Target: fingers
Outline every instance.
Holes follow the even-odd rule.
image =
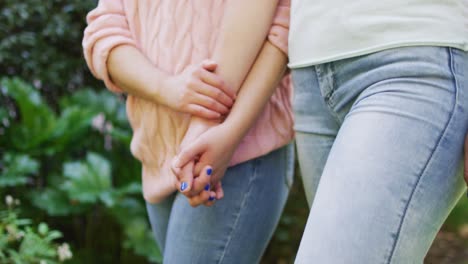
[[[179,182],[180,182],[179,186],[177,186],[180,191],[181,192],[185,194],[190,192],[192,188],[193,182],[193,172],[194,162],[192,161],[184,166],[181,170],[181,172],[178,176]]]
[[[214,184],[209,198],[208,201],[204,202],[204,205],[209,207],[213,205],[217,200],[221,200],[224,196],[224,193],[221,182],[218,182]]]
[[[199,105],[195,104],[189,104],[185,110],[188,113],[192,115],[207,119],[217,119],[221,118],[221,114],[215,111],[211,110]]]
[[[227,93],[221,88],[220,84],[217,84],[216,81],[211,81],[204,78],[203,77],[205,74],[214,76],[214,77],[218,78],[219,77],[213,74],[214,73],[206,72],[206,71],[202,73],[202,77],[201,81],[202,81],[204,85],[197,85],[197,92],[206,96],[207,96],[220,103],[227,107],[231,107],[234,103],[234,97],[233,97],[228,93]],[[228,90],[230,89],[226,89],[224,90]]]
[[[202,68],[203,68],[208,71],[213,72],[215,71],[218,65],[215,61],[207,59],[205,60],[203,60],[201,64]]]
[[[208,96],[201,94],[197,94],[194,99],[194,103],[199,105],[208,109],[224,115],[228,114],[230,109],[226,106],[218,101]]]
[[[211,191],[204,191],[197,195],[192,197],[187,200],[189,200],[189,204],[193,207],[196,207],[203,204],[207,204],[210,206],[214,204],[215,198],[214,200],[215,193]]]
[[[211,191],[211,187],[210,183],[211,179],[212,169],[210,166],[206,166],[201,174],[194,180],[192,188],[190,193],[185,193],[189,200],[190,205],[195,207],[199,205],[207,203],[214,202],[216,196],[215,192]]]
[[[214,73],[207,71],[201,71],[200,76],[201,80],[212,87],[216,88],[214,91],[218,92],[212,95],[212,96],[216,96],[216,98],[218,98],[222,95],[226,97],[222,99],[225,99],[227,103],[231,103],[232,104],[234,99],[236,98],[236,94],[226,85],[222,78],[217,75]]]
[[[217,200],[221,200],[224,196],[224,192],[222,187],[221,182],[218,182],[214,184],[209,198],[208,201],[204,202],[204,205],[209,207],[214,205],[214,204]]]
[[[221,200],[224,196],[224,191],[222,187],[222,183],[220,181],[215,184],[213,189],[215,193],[216,200]]]
[[[186,193],[186,196],[191,197],[195,196],[204,191],[208,191],[208,193],[211,189],[211,184],[210,186],[211,179],[212,169],[210,166],[206,166],[200,175],[193,180],[192,188],[191,188],[190,192]]]
[[[173,170],[180,171],[181,168],[191,161],[195,160],[195,158],[205,150],[205,144],[199,139],[198,139],[188,146],[183,148],[180,152],[173,160],[172,164]],[[200,171],[194,175],[198,175],[202,172],[201,171]],[[193,169],[193,162],[191,162],[192,164],[192,171]]]
[[[211,191],[208,200],[203,203],[203,205],[208,206],[206,207],[210,207],[214,205],[217,199],[216,198],[216,193],[213,191]]]

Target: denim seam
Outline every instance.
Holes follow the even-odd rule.
[[[232,239],[233,234],[236,229],[236,227],[238,224],[240,217],[242,213],[242,210],[245,206],[248,200],[247,198],[250,196],[250,193],[252,189],[252,183],[257,176],[258,167],[259,167],[258,163],[260,163],[261,159],[261,157],[258,158],[254,160],[252,177],[249,178],[249,182],[247,186],[247,190],[246,193],[243,198],[238,211],[235,222],[234,223],[229,234],[220,258],[218,262],[216,263],[220,264],[222,263],[226,254],[228,248]]]
[[[455,90],[454,97],[454,102],[448,119],[442,131],[442,132],[437,140],[436,144],[424,166],[422,171],[418,178],[416,183],[413,188],[411,192],[408,200],[406,204],[396,233],[395,240],[391,249],[390,254],[386,263],[390,264],[394,255],[399,239],[400,233],[408,210],[409,206],[412,201],[414,193],[419,186],[421,182],[421,180],[424,176],[431,162],[434,155],[438,150],[442,139],[447,132],[447,130],[451,123],[452,122],[456,107],[458,104],[458,95],[459,89],[457,81],[455,77],[454,70],[454,61],[452,51],[450,48],[447,48],[449,57],[449,66],[452,77],[452,81],[454,85]]]
[[[316,65],[315,68],[315,72],[317,76],[318,83],[321,94],[324,101],[327,106],[330,113],[333,117],[339,126],[342,122],[338,115],[334,110],[334,96],[335,87],[334,72],[333,70],[329,70],[332,74],[331,73],[331,78],[325,78],[324,74],[322,73],[327,69],[321,69],[327,65],[330,65],[330,68],[332,68],[331,63],[327,64]]]

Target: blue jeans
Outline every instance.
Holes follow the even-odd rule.
[[[177,193],[159,204],[147,204],[147,209],[152,227],[158,244],[163,252],[163,263],[167,264],[192,263],[221,263],[225,264],[252,263],[258,263],[276,227],[286,201],[292,181],[294,166],[294,150],[293,143],[263,156],[240,164],[228,169],[222,181],[225,195],[223,199],[216,202],[213,207],[202,207],[192,208],[184,195]]]
[[[423,263],[424,258],[440,227],[466,188],[461,175],[464,139],[468,126],[468,54],[460,50],[442,47],[404,47],[377,52],[372,54],[294,70],[292,74],[295,87],[294,111],[298,156],[307,198],[311,208],[309,217],[296,259],[296,263],[345,264],[356,263]]]

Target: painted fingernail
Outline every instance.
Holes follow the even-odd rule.
[[[211,196],[210,196],[208,200],[210,201],[214,201],[215,199],[215,197]]]
[[[180,188],[181,191],[183,192],[188,186],[189,185],[185,182],[182,182]]]
[[[210,184],[207,184],[204,189],[207,191],[210,189]]]
[[[208,173],[206,174],[210,176],[212,173],[212,169],[210,168],[208,168],[206,172]]]

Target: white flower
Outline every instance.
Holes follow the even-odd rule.
[[[7,225],[6,228],[8,234],[12,236],[16,236],[17,232],[15,228],[13,228],[15,227],[11,225]]]
[[[19,231],[16,235],[16,239],[19,240],[20,240],[24,237],[25,233],[23,231]]]
[[[5,198],[5,202],[9,207],[13,205],[14,201],[13,197],[11,195],[7,195]]]
[[[7,225],[5,229],[6,229],[8,236],[8,241],[13,241],[18,240],[17,237],[18,233],[16,228],[15,227],[11,225]]]
[[[97,130],[101,132],[105,131],[104,130],[105,121],[105,117],[104,113],[99,113],[99,114],[95,116],[92,120],[92,127]]]
[[[66,243],[64,243],[57,248],[57,252],[59,257],[59,260],[62,262],[68,259],[71,259],[73,255],[68,244]]]
[[[38,89],[41,89],[42,87],[42,81],[37,79],[36,78],[33,82],[34,87]]]
[[[40,264],[46,264],[48,263],[44,260],[42,260],[41,259]]]
[[[106,122],[105,125],[105,132],[109,133],[110,132],[112,131],[113,127],[112,123],[108,122]]]

